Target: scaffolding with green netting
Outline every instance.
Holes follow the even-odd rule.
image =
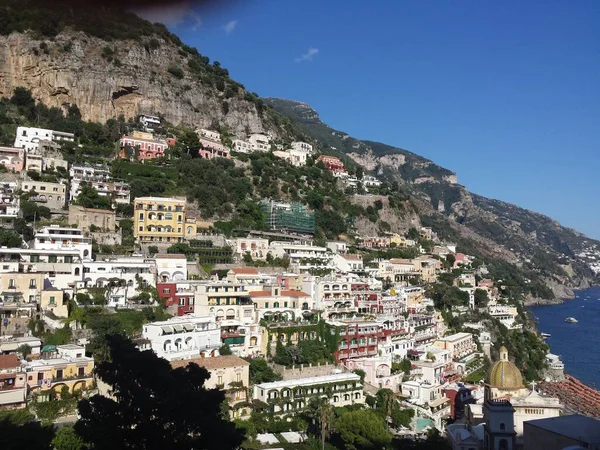
[[[293,232],[301,234],[315,234],[315,218],[313,213],[309,212],[305,206],[299,203],[294,202],[286,203],[282,203],[271,200],[262,200],[261,207],[266,214],[266,223],[270,230],[275,231],[282,231]]]

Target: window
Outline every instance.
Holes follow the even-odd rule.
[[[170,288],[164,288],[163,290],[163,294],[169,294],[170,292]]]
[[[85,368],[83,367],[79,367],[78,370],[78,376],[84,376],[85,372]]]
[[[9,286],[7,287],[11,288],[15,288],[16,286],[15,279],[9,279]]]
[[[30,289],[35,289],[36,287],[36,280],[34,279],[30,279],[29,286]]]
[[[506,427],[504,423],[500,423],[500,430],[504,430],[503,431],[507,428]]]
[[[50,255],[48,260],[50,264],[51,263],[56,263],[57,261],[57,256],[55,255]]]
[[[50,305],[51,304],[55,304],[55,297],[53,296],[51,296],[49,300]]]
[[[241,381],[241,373],[236,373],[236,381],[239,382]]]
[[[64,262],[67,263],[72,263],[73,261],[73,257],[71,256],[65,256],[64,258]]]
[[[139,219],[141,222],[144,218],[144,214],[143,213],[139,213]]]
[[[218,381],[217,384],[222,385],[223,383],[223,378],[220,374],[218,377]]]
[[[44,186],[40,186],[40,190],[43,191],[47,190],[46,189],[46,187]]]
[[[63,376],[63,371],[62,369],[58,369],[56,372],[56,379],[57,381],[62,380]]]
[[[58,192],[58,188],[54,187],[53,190],[54,192]]]
[[[178,215],[178,219],[177,220],[178,222],[182,222],[182,215],[180,215],[182,214]]]

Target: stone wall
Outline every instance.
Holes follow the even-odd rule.
[[[340,373],[348,371],[342,366],[337,366],[333,364],[319,364],[313,365],[311,364],[299,365],[288,367],[275,364],[271,364],[272,369],[280,374],[284,380],[290,380],[302,378],[322,376],[329,375],[333,373]]]

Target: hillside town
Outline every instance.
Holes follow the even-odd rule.
[[[165,162],[177,140],[154,131],[163,127],[160,116],[141,115],[138,129],[115,141],[115,154],[103,163],[68,163],[61,150],[64,144],[77,145],[77,136],[64,131],[18,126],[13,147],[0,147],[3,237],[15,232],[20,239],[6,239],[0,250],[0,409],[23,409],[70,396],[110,395],[109,390],[94,374],[99,357],[93,315],[138,320],[126,333],[140,350],[152,352],[176,368],[197,364],[210,372],[205,388],[225,390],[229,417],[237,421],[251,420],[257,410],[290,422],[289,431],[258,433],[254,438],[260,448],[304,441],[307,431],[297,427],[289,419],[310,408],[312,397],[325,398],[330,407],[382,407],[376,401],[389,395],[393,404],[385,419],[390,433],[403,439],[424,439],[435,429],[454,450],[534,448],[555,432],[575,443],[589,438],[569,435],[559,421],[586,424],[600,418],[599,394],[566,374],[559,356],[545,352],[538,367],[518,368],[508,347],[514,334],[529,333],[541,342],[520,304],[510,297],[507,281],[493,277],[482,259],[460,252],[457,244],[439,236],[432,227],[421,226],[357,236],[355,240],[316,239],[315,213],[304,203],[265,197],[259,204],[265,227],[224,233],[211,217],[202,217],[194,203],[182,196],[131,196],[131,185],[116,177],[111,169],[112,159],[147,166]],[[383,182],[375,173],[350,172],[340,157],[324,154],[307,141],[283,145],[265,133],[251,133],[244,139],[225,139],[218,130],[197,129],[197,158],[238,160],[244,154],[267,152],[296,168],[315,163],[331,173],[346,194],[375,195]],[[257,378],[259,366],[271,375]],[[73,410],[63,410],[59,416],[73,417]]]

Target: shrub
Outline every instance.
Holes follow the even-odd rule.
[[[182,68],[178,66],[174,65],[168,68],[168,72],[172,75],[178,79],[183,79],[184,77],[184,72]]]

